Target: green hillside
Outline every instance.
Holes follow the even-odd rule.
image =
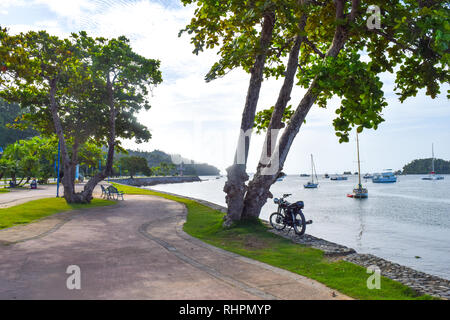
[[[164,152],[159,150],[155,150],[151,152],[135,150],[128,150],[128,156],[136,156],[145,158],[148,162],[150,168],[158,167],[163,163],[169,164],[173,164],[172,160],[170,155]],[[193,175],[204,176],[219,175],[221,170],[211,165],[204,163],[196,163],[191,160],[185,160],[183,163],[183,175]],[[178,172],[177,167],[171,172],[174,174]],[[126,156],[122,154],[117,157]]]
[[[403,174],[427,174],[431,171],[432,165],[432,157],[427,159],[417,159],[411,162],[403,167]],[[435,172],[441,174],[450,174],[450,161],[439,159],[435,159]]]

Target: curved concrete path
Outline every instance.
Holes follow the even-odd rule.
[[[22,188],[11,189],[10,192],[4,193],[0,193],[0,208],[4,208],[14,206],[30,201],[39,199],[52,197],[56,197],[56,185],[38,185],[38,189]],[[101,189],[98,184],[94,191],[94,196],[98,196],[101,195]],[[81,191],[84,186],[84,183],[79,183],[75,185],[77,191]],[[64,189],[62,185],[60,184],[59,193],[62,198],[64,194]]]
[[[30,239],[5,246],[0,245],[0,299],[278,299],[347,299],[349,298],[310,279],[239,256],[208,245],[184,233],[181,228],[187,211],[181,204],[158,197],[129,195],[115,206],[91,209],[66,215],[63,221],[38,235],[30,233]],[[69,265],[78,265],[81,271],[81,290],[68,290],[66,284],[69,275],[65,273]],[[44,219],[34,224],[46,223]]]

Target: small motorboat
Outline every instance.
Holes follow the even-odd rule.
[[[374,176],[370,174],[366,174],[362,177],[365,179],[372,179],[373,177]]]
[[[331,177],[330,180],[337,181],[349,180],[348,179],[348,177],[344,176],[333,176],[335,177]]]
[[[331,177],[326,173],[324,176],[325,179],[329,179]]]

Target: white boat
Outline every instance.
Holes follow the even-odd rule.
[[[440,176],[436,174],[435,169],[435,165],[434,148],[434,144],[432,144],[432,169],[428,177],[425,177],[421,179],[424,180],[442,180],[445,178],[442,176]]]
[[[368,198],[368,190],[367,188],[363,188],[361,180],[361,174],[360,161],[359,146],[359,142],[358,133],[356,134],[357,142],[357,149],[358,169],[358,178],[359,182],[357,187],[354,189],[352,194],[348,194],[347,197],[349,197],[357,199],[361,199]]]
[[[309,189],[314,189],[318,187],[318,180],[313,159],[313,155],[311,153],[311,170],[312,174],[311,175],[312,179],[308,183],[304,185],[304,188]],[[315,177],[315,181],[314,179]]]
[[[386,169],[385,171],[380,174],[381,173],[376,173],[372,179],[372,182],[375,183],[393,183],[397,182],[397,178],[392,171],[392,169]]]

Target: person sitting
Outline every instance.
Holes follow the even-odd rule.
[[[12,188],[16,187],[15,186],[15,183],[11,180],[9,183],[9,187]]]
[[[31,189],[37,189],[37,184],[36,179],[35,180],[34,178],[30,184]]]

